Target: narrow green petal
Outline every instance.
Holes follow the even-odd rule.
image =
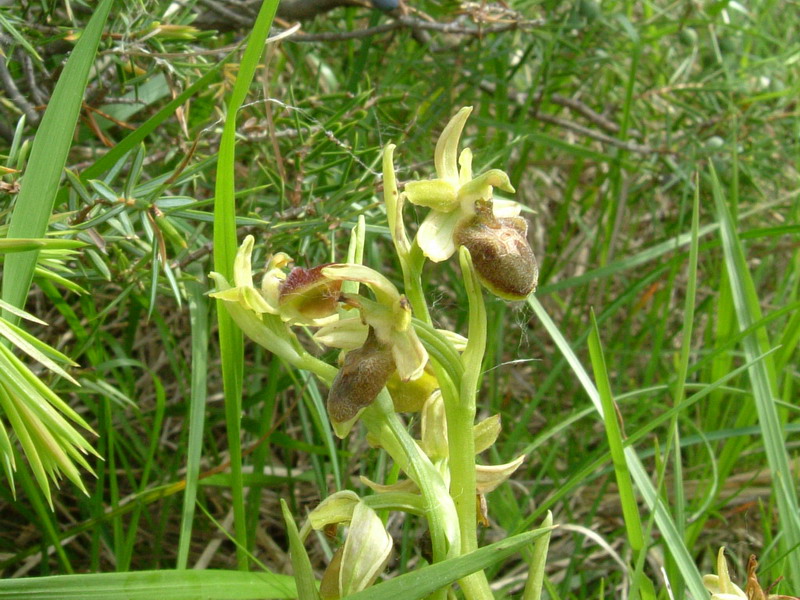
[[[466,121],[472,111],[472,107],[464,107],[454,116],[453,116],[443,131],[436,145],[434,158],[437,175],[440,179],[445,179],[457,184],[459,177],[457,166],[457,150],[461,135]]]
[[[405,186],[405,193],[408,201],[415,205],[428,207],[434,210],[442,212],[449,212],[455,210],[459,205],[458,194],[453,184],[446,180],[442,179],[432,179],[434,180],[412,181],[408,182]]]
[[[399,293],[393,284],[387,278],[371,268],[362,265],[345,263],[343,264],[336,264],[325,267],[322,270],[323,275],[331,279],[358,281],[367,285],[372,289],[376,296],[378,302],[387,306],[393,306],[399,298]]]
[[[396,145],[389,144],[385,147],[382,164],[383,170],[384,199],[390,232],[396,248],[400,256],[409,254],[411,247],[407,235],[403,219],[403,206],[405,197],[398,194],[396,179],[393,162],[393,155]],[[352,263],[361,261],[348,261]]]
[[[252,268],[251,260],[254,243],[254,237],[248,234],[239,248],[235,257],[234,264],[234,282],[237,287],[253,287]]]
[[[470,148],[464,148],[459,157],[459,164],[460,168],[459,175],[459,186],[462,186],[472,180],[472,160],[473,156]]]
[[[461,186],[458,192],[458,198],[461,203],[469,202],[473,202],[480,199],[487,200],[491,199],[494,187],[513,194],[515,190],[511,184],[508,176],[504,171],[497,169],[493,169],[482,174]]]

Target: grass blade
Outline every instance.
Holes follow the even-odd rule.
[[[533,554],[528,573],[528,577],[524,591],[522,600],[540,600],[545,574],[546,561],[551,534],[549,530],[547,533],[535,541],[533,550]],[[547,528],[552,527],[553,519],[552,514],[549,510],[541,526]]]
[[[295,581],[297,586],[299,600],[319,600],[320,595],[316,587],[314,573],[307,553],[299,534],[294,520],[284,499],[281,498],[280,503],[283,516],[287,528],[286,532],[289,540],[290,552]]]
[[[187,568],[193,521],[200,469],[207,391],[208,346],[209,334],[209,308],[207,299],[204,294],[204,288],[200,282],[191,281],[187,286],[192,332],[192,360],[191,395],[189,411],[189,431],[187,445],[186,488],[184,494],[177,563],[178,570]]]
[[[17,201],[12,214],[7,238],[39,238],[44,236],[72,141],[84,93],[112,0],[104,0],[97,7],[75,46],[58,80],[33,142],[30,157]],[[18,307],[23,307],[31,284],[38,255],[38,250],[8,255],[5,260],[2,294],[3,300]],[[16,317],[3,311],[3,316],[11,322],[16,322]]]
[[[297,593],[292,577],[266,573],[247,573],[236,571],[210,570],[183,571],[159,570],[137,572],[69,575],[33,578],[8,579],[0,581],[0,599],[51,600],[56,597],[62,600],[94,600],[123,597],[129,600],[152,600],[155,596],[162,600],[195,600],[199,598],[213,598],[217,600],[284,599],[295,598]]]
[[[605,359],[601,345],[599,330],[593,309],[591,315],[592,327],[589,338],[589,349],[598,392],[604,411],[604,419],[606,432],[615,473],[626,530],[632,550],[636,553],[640,552],[644,546],[642,524],[639,516],[638,507],[625,457],[623,436],[618,419],[618,415],[611,390]]]
[[[748,369],[763,442],[769,466],[773,476],[774,491],[779,511],[779,523],[782,533],[782,547],[787,553],[789,564],[785,571],[792,587],[797,589],[800,585],[800,526],[798,501],[785,445],[785,440],[775,402],[779,399],[777,377],[772,356],[765,356],[762,360],[753,362]],[[736,314],[740,330],[746,329],[762,318],[758,296],[748,268],[744,250],[737,234],[734,221],[726,203],[723,192],[712,166],[711,171],[712,188],[719,224],[726,266]],[[746,360],[751,361],[771,348],[766,329],[760,328],[743,338],[742,343]]]
[[[628,446],[625,450],[625,458],[632,477],[650,510],[655,513],[656,524],[664,537],[664,541],[671,552],[689,590],[693,597],[697,599],[707,598],[708,594],[704,588],[700,574],[690,554],[669,513],[657,493],[635,450]],[[559,349],[587,393],[598,414],[602,417],[604,412],[598,391],[567,341],[561,333],[536,297],[532,295],[527,301]]]
[[[484,569],[500,561],[523,548],[541,536],[550,532],[553,528],[542,528],[514,536],[481,548],[468,554],[431,565],[422,569],[407,573],[358,593],[348,596],[348,600],[413,600],[424,598],[435,591],[473,573]]]
[[[235,196],[235,142],[237,114],[247,95],[262,53],[278,4],[278,0],[264,0],[253,27],[241,62],[239,72],[228,104],[225,122],[220,142],[215,191],[214,218],[214,268],[231,282],[235,254],[237,250]],[[241,401],[243,370],[243,347],[242,334],[225,309],[222,301],[217,300],[217,310],[227,429],[231,468],[235,534],[237,542],[237,562],[241,569],[247,569],[247,532],[241,466]]]

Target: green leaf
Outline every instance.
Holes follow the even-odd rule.
[[[616,408],[611,390],[606,364],[601,345],[598,326],[593,309],[590,312],[592,327],[589,338],[589,348],[592,365],[599,395],[602,405],[604,422],[617,483],[626,531],[632,550],[636,553],[640,552],[644,546],[643,532],[636,499],[633,488],[623,446],[624,442]]]
[[[28,164],[11,218],[7,238],[39,238],[44,236],[72,140],[89,74],[113,0],[104,0],[95,10],[62,71],[46,109],[34,140]],[[2,290],[2,300],[19,307],[23,307],[33,276],[39,251],[34,250],[8,256],[5,263]],[[15,323],[16,317],[4,311],[2,316]]]
[[[528,577],[524,591],[522,600],[540,600],[542,587],[544,580],[547,554],[552,531],[547,531],[545,534],[537,539],[534,544],[533,554],[528,573]],[[542,524],[542,528],[552,528],[553,519],[552,512],[548,511],[546,516]]]
[[[233,280],[233,264],[238,245],[236,237],[235,186],[236,176],[234,170],[237,114],[247,95],[262,54],[269,31],[276,12],[279,0],[264,0],[255,22],[239,66],[239,70],[229,102],[219,148],[215,192],[214,217],[214,269],[228,280]],[[242,570],[247,568],[247,541],[246,520],[241,469],[241,425],[240,421],[243,372],[243,346],[242,335],[223,305],[223,301],[217,299],[217,310],[226,419],[227,439],[229,444],[235,533],[237,544],[237,563]]]
[[[632,477],[650,510],[654,512],[656,523],[664,538],[666,544],[673,556],[691,594],[697,598],[704,598],[708,595],[703,585],[701,576],[690,553],[676,527],[669,513],[650,480],[650,476],[644,467],[634,448],[629,446],[625,448],[625,458]],[[537,298],[532,295],[527,301],[558,348],[582,385],[597,412],[602,417],[604,412],[598,391],[588,374],[570,346]]]
[[[517,552],[541,536],[549,533],[553,528],[543,528],[513,536],[459,557],[446,560],[400,576],[358,593],[348,596],[346,600],[413,600],[424,598],[437,590],[478,571],[483,570]]]
[[[291,577],[283,575],[216,570],[160,570],[138,572],[68,575],[47,577],[8,579],[0,581],[0,599],[7,600],[21,599],[30,600],[98,600],[102,599],[149,600],[195,600],[199,598],[221,600],[288,599],[297,597],[295,585]]]
[[[316,600],[320,598],[312,568],[308,555],[299,534],[294,520],[284,499],[282,497],[280,501],[283,516],[286,524],[286,532],[289,539],[290,553],[299,600]]]
[[[792,587],[800,589],[800,510],[776,403],[779,398],[776,372],[772,355],[764,356],[762,360],[754,360],[772,348],[765,328],[758,328],[742,340],[745,358],[753,363],[748,369],[765,451],[773,478],[774,493],[780,517],[781,531],[781,546],[788,554],[788,565],[786,572]],[[746,256],[713,166],[710,162],[712,188],[720,229],[720,234],[734,306],[740,330],[745,330],[762,318],[759,299],[747,265]]]
[[[49,238],[35,239],[5,238],[0,240],[0,253],[8,253],[23,252],[45,248],[52,249],[73,249],[87,246],[88,244],[79,240],[55,239]]]

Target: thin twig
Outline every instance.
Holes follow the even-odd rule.
[[[0,54],[0,79],[12,103],[24,113],[28,120],[29,124],[34,125],[38,124],[40,120],[40,116],[33,105],[26,100],[19,91],[7,67],[6,61],[6,57]]]
[[[390,22],[365,29],[343,32],[327,32],[311,34],[296,34],[288,39],[296,42],[341,41],[367,37],[405,28],[420,30],[433,31],[446,34],[480,36],[520,29],[526,29],[543,25],[543,20],[534,20],[506,23],[485,27],[469,27],[456,22],[445,23],[431,22],[407,16],[401,16]]]
[[[655,149],[649,146],[619,139],[589,128],[569,120],[541,113],[534,113],[534,118],[540,121],[552,124],[596,140],[634,153],[645,154],[662,153],[667,151]]]
[[[549,101],[557,105],[568,108],[582,115],[588,120],[608,132],[614,134],[620,133],[620,126],[603,115],[598,113],[578,99],[565,97],[558,94],[553,94],[548,97]],[[641,137],[641,132],[629,128],[628,133],[631,137]]]
[[[213,0],[199,0],[199,2],[214,12],[229,19],[241,27],[252,27],[254,16],[243,6],[239,9],[246,14],[229,9],[222,4]]]
[[[635,153],[644,154],[662,153],[666,151],[655,149],[647,145],[642,145],[635,142],[623,140],[589,128],[570,120],[538,112],[538,102],[530,108],[530,115],[537,120],[560,127],[601,142],[610,145]],[[582,106],[579,112],[597,124],[597,118],[600,117],[604,123],[604,129],[612,123],[581,103],[570,102],[569,104],[562,102],[566,99],[561,97],[554,103],[572,107]],[[517,93],[512,92],[508,95],[514,102],[520,105],[526,105],[529,96],[523,92]],[[485,80],[478,84],[482,91],[492,95],[495,93],[496,87],[493,83]],[[586,112],[593,114],[591,118],[587,116]],[[619,131],[618,126],[611,124]]]
[[[47,103],[47,95],[42,92],[38,85],[35,74],[33,61],[30,55],[20,49],[17,52],[17,56],[20,57],[20,60],[27,83],[36,104],[43,105]]]

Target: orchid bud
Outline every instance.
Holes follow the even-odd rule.
[[[331,386],[327,402],[327,410],[334,425],[354,420],[362,410],[371,404],[385,385],[389,377],[396,369],[390,345],[379,341],[371,326],[366,341],[362,347],[347,353],[342,367],[337,374]]]
[[[479,200],[475,202],[475,214],[462,220],[458,225],[454,234],[454,240],[457,245],[466,247],[470,252],[475,269],[481,282],[489,291],[502,298],[510,300],[523,300],[536,289],[538,278],[538,265],[527,239],[527,223],[522,217],[498,218],[494,215],[491,201]]]
[[[393,542],[382,521],[375,511],[363,502],[359,502],[354,506],[348,534],[344,545],[336,551],[323,577],[320,589],[320,595],[325,600],[337,600],[365,589],[371,585],[384,569],[391,556]]]
[[[440,386],[433,372],[429,362],[420,377],[410,381],[403,381],[396,370],[388,380],[386,386],[390,393],[393,403],[396,412],[419,412],[428,398]]]
[[[718,552],[717,559],[717,575],[709,574],[703,576],[703,585],[711,594],[711,600],[733,600],[740,599],[745,600],[751,598],[738,586],[732,582],[729,574],[727,562],[724,555],[724,547],[721,547]]]

